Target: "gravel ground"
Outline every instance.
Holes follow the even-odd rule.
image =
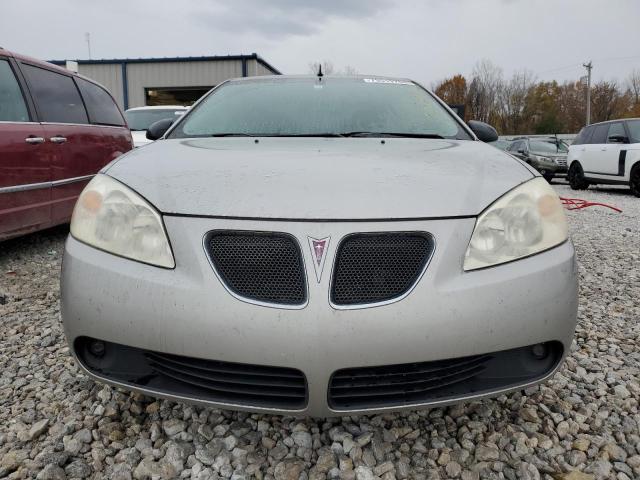
[[[82,478],[140,479],[151,478],[249,478],[285,480],[337,478],[363,480],[376,479],[500,478],[513,479],[640,479],[640,384],[640,273],[640,201],[623,189],[603,189],[574,193],[565,185],[555,185],[561,195],[611,203],[625,210],[621,215],[597,207],[568,214],[580,261],[581,297],[578,328],[572,352],[562,370],[543,386],[489,400],[416,412],[326,419],[300,419],[205,409],[131,394],[92,382],[80,372],[69,355],[59,320],[58,279],[65,232],[63,227],[0,244],[0,477],[49,479]]]

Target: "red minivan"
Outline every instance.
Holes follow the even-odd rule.
[[[69,221],[76,199],[86,184],[104,165],[132,148],[132,138],[121,111],[108,91],[93,81],[54,65],[0,49],[0,241]]]

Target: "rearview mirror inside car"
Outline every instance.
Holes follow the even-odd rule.
[[[467,124],[480,141],[487,142],[492,142],[498,140],[498,135],[496,130],[490,125],[484,122],[474,120],[470,120]]]
[[[146,138],[150,140],[156,140],[162,137],[173,123],[175,119],[168,118],[157,121],[150,125],[146,133]]]

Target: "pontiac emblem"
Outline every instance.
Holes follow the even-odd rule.
[[[326,237],[321,239],[312,238],[307,236],[312,256],[314,268],[318,284],[320,282],[323,270],[327,252],[330,240],[330,237]]]

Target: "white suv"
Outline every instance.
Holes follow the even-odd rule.
[[[629,185],[633,194],[640,197],[640,119],[626,119],[609,121],[590,125],[583,128],[570,146],[568,156],[568,178],[571,188],[575,190],[587,189],[590,184],[616,184]]]

